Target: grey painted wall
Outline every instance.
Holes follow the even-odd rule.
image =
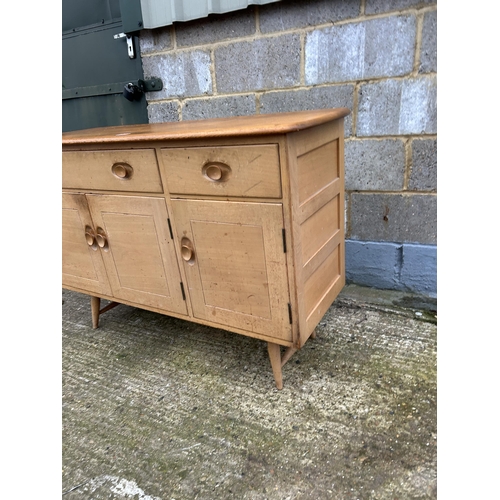
[[[164,83],[164,91],[147,94],[149,122],[158,122],[246,115],[345,106],[353,111],[345,121],[346,213],[346,261],[348,281],[372,287],[412,291],[436,297],[437,215],[437,56],[436,52],[437,6],[436,1],[398,0],[284,0],[264,6],[255,6],[236,12],[141,32],[140,45],[145,77],[161,77]]]

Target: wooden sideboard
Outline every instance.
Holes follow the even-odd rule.
[[[350,111],[345,108],[157,124],[111,127],[64,133],[62,140],[62,283],[64,288],[90,295],[93,328],[97,328],[100,314],[117,304],[121,303],[254,337],[266,342],[277,388],[282,389],[282,365],[314,334],[316,326],[345,284],[344,245],[344,118]],[[107,307],[100,309],[100,298],[112,301]]]

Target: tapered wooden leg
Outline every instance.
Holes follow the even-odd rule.
[[[100,303],[101,299],[98,297],[91,296],[91,303],[92,325],[94,330],[98,327],[100,308]]]
[[[310,336],[311,339],[315,339],[317,335],[316,329],[314,329]]]
[[[281,356],[280,345],[268,342],[268,351],[274,377],[276,384],[276,386],[280,391],[283,387],[282,374],[281,365],[282,367],[281,360]]]

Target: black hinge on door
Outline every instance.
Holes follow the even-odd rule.
[[[173,234],[171,223],[170,219],[168,217],[167,219],[170,235],[172,240],[174,239]]]
[[[285,254],[287,252],[286,239],[286,232],[284,228],[282,230],[283,248]]]
[[[186,299],[186,297],[183,283],[181,281],[180,283],[182,295],[184,302]]]
[[[288,303],[288,307],[289,319],[291,325],[292,323],[292,308],[290,303]]]
[[[70,88],[62,90],[62,98],[63,100],[87,97],[103,96],[117,94],[123,94],[129,100],[136,100],[140,99],[142,94],[146,92],[161,91],[163,88],[163,81],[159,78],[154,77],[150,79],[126,81],[90,86]]]

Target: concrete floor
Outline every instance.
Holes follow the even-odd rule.
[[[62,491],[64,500],[99,499],[170,500],[193,499],[403,499],[432,499],[437,497],[436,337],[435,301],[415,296],[347,286],[317,328],[317,338],[306,343],[283,368],[284,390],[276,390],[265,342],[122,305],[102,315],[98,330],[91,329],[90,299],[78,293],[63,291],[63,459]]]

